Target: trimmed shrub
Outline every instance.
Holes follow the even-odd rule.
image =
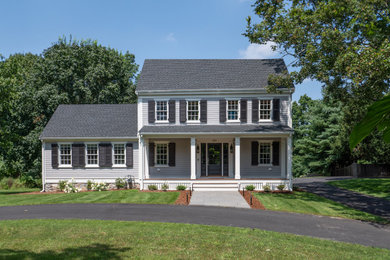
[[[265,185],[263,188],[264,191],[266,192],[270,192],[271,191],[271,187],[269,185]]]
[[[64,190],[65,193],[75,193],[79,192],[79,189],[77,188],[75,183],[73,179],[70,181],[66,182]]]
[[[158,189],[157,185],[148,185],[148,190],[155,191],[153,190],[158,190]]]
[[[175,188],[179,191],[183,191],[187,189],[188,188],[184,185],[179,185]]]
[[[60,180],[59,183],[59,187],[60,191],[64,191],[65,189],[65,185],[66,187],[67,181],[65,180]]]
[[[255,190],[255,186],[253,185],[248,185],[244,188],[248,191],[254,191]]]
[[[116,184],[117,189],[122,189],[126,187],[126,182],[125,180],[121,178],[117,178],[115,181],[115,186]]]
[[[108,189],[109,184],[104,182],[94,182],[92,185],[92,190],[99,191],[104,191]]]
[[[92,189],[93,182],[90,180],[88,180],[87,183],[86,187],[88,191],[91,191]]]
[[[283,184],[281,184],[277,186],[277,188],[279,191],[283,191],[285,187],[285,185]]]
[[[161,188],[163,191],[167,191],[169,189],[169,185],[166,183],[164,183],[161,187]]]

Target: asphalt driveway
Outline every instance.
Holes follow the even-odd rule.
[[[347,242],[390,249],[389,236],[390,238],[390,227],[365,222],[327,217],[283,212],[270,211],[234,208],[196,206],[158,205],[126,204],[56,204],[54,205],[41,205],[19,206],[0,207],[0,220],[15,219],[91,219],[110,220],[167,222],[211,225],[243,227],[296,234]]]

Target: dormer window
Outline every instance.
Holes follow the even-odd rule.
[[[227,120],[230,121],[238,121],[239,119],[239,100],[227,100]]]
[[[199,102],[198,100],[196,101],[187,101],[187,120],[190,121],[199,121],[199,114],[200,114],[199,110],[200,106],[199,107]]]
[[[271,120],[272,106],[272,100],[268,99],[263,99],[259,100],[259,121],[269,121]]]
[[[168,121],[168,101],[156,101],[156,121]]]

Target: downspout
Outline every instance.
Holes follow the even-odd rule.
[[[41,157],[42,178],[42,188],[41,192],[45,192],[45,180],[46,176],[45,167],[45,148],[44,146],[45,144],[43,140],[41,140],[42,146],[41,150],[42,156],[41,154],[42,159]]]

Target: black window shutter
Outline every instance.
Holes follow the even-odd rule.
[[[72,158],[71,163],[72,161],[72,167],[79,167],[79,148],[78,150],[79,144],[72,144],[72,149],[71,154],[72,152]]]
[[[83,143],[79,143],[81,144],[76,144],[76,148],[78,151],[78,167],[84,167],[85,165],[85,147]]]
[[[149,166],[154,166],[155,162],[154,161],[154,154],[155,144],[153,143],[149,143]]]
[[[103,143],[99,144],[99,166],[102,167],[111,167],[112,165],[112,147],[110,143]]]
[[[126,166],[129,167],[133,167],[133,144],[131,143],[127,143],[126,146]]]
[[[259,145],[257,141],[253,141],[251,144],[251,163],[252,165],[256,165],[260,164],[258,162],[258,149]]]
[[[186,121],[186,101],[184,100],[180,100],[180,123],[185,123]]]
[[[169,100],[169,122],[171,123],[175,123],[176,111],[175,105],[175,100]]]
[[[155,101],[153,100],[149,100],[148,103],[148,122],[150,123],[154,123],[155,121]]]
[[[223,99],[219,101],[220,107],[219,115],[220,119],[220,121],[221,123],[226,122],[226,101],[227,100]]]
[[[201,110],[200,117],[200,122],[207,123],[207,100],[201,100],[200,103],[200,112]]]
[[[58,168],[59,164],[58,159],[58,144],[56,143],[52,143],[51,146],[51,158],[52,168]]]
[[[258,123],[259,119],[259,100],[257,99],[253,99],[252,102],[252,123]]]
[[[247,121],[247,100],[245,99],[241,99],[240,104],[240,108],[241,112],[240,113],[240,120],[241,122],[246,123]]]
[[[175,166],[175,143],[169,143],[169,166]]]
[[[280,99],[273,99],[273,121],[280,121]]]
[[[275,140],[272,144],[272,157],[273,161],[272,164],[276,166],[279,165],[279,154],[280,146],[280,142],[276,141]]]

